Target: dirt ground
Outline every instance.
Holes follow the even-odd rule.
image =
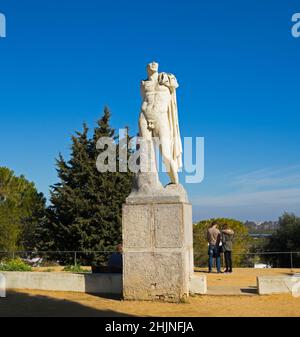
[[[249,287],[256,286],[256,280],[257,276],[278,275],[292,275],[295,273],[299,273],[300,269],[295,269],[294,268],[292,272],[291,269],[269,268],[264,269],[244,268],[235,268],[232,274],[227,274],[207,273],[207,269],[201,268],[197,268],[196,271],[207,276],[207,282],[208,286],[232,286]]]
[[[191,316],[198,317],[231,316],[255,316],[259,317],[278,316],[293,316],[300,317],[300,298],[296,298],[289,294],[261,296],[257,295],[248,296],[246,295],[240,296],[236,295],[228,296],[214,296],[206,295],[190,297],[189,302],[177,304],[137,301],[124,301],[116,297],[106,297],[81,293],[69,292],[55,292],[35,290],[20,290],[7,292],[7,298],[0,298],[0,316],[100,316],[104,317],[123,316],[156,316],[167,317],[171,316],[180,317],[180,316],[187,317]],[[222,274],[206,274],[208,278],[208,285],[232,286],[232,285],[244,287],[256,285],[256,275],[285,274],[290,274],[290,270],[284,269],[236,269],[233,274],[228,275]],[[294,271],[299,273],[299,269]]]

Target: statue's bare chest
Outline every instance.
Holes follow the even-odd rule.
[[[167,92],[170,90],[164,85],[160,85],[158,81],[154,81],[146,80],[144,81],[142,81],[143,91],[144,89],[145,94],[155,93],[162,92]]]

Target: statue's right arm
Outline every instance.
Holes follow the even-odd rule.
[[[142,99],[141,109],[140,113],[143,114],[144,110],[147,105],[146,101],[145,100],[145,93],[146,95],[144,81],[141,81],[140,90],[141,95]]]
[[[142,99],[143,100],[144,100],[145,94],[144,81],[141,81],[140,88],[140,92]]]

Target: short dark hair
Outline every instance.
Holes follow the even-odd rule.
[[[218,222],[215,220],[213,220],[210,226],[211,227],[216,226],[214,225],[218,225]]]

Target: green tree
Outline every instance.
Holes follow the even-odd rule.
[[[97,150],[96,145],[99,137],[110,137],[115,140],[117,152],[119,148],[119,141],[114,129],[110,127],[110,111],[105,107],[103,117],[98,121],[90,139],[88,135],[89,128],[84,124],[82,132],[77,132],[72,138],[72,143],[70,159],[66,161],[61,154],[57,161],[57,169],[59,182],[52,187],[51,196],[51,205],[48,210],[48,216],[45,248],[53,250],[102,251],[108,251],[115,250],[116,245],[121,242],[121,224],[122,206],[131,189],[132,179],[132,173],[128,171],[123,173],[118,172],[109,172],[99,173],[96,167],[96,161],[99,154],[107,149]],[[80,262],[95,265],[105,261],[105,255],[93,253],[85,256],[78,256]],[[118,169],[121,160],[117,154],[116,160]]]
[[[193,228],[194,246],[194,257],[196,266],[206,266],[208,258],[208,246],[206,237],[207,231],[213,221],[217,221],[220,229],[222,229],[225,223],[229,225],[234,232],[233,251],[234,254],[241,254],[247,252],[249,248],[251,240],[249,236],[247,227],[243,223],[235,219],[221,218],[214,219],[204,220],[194,224]],[[241,266],[245,258],[245,255],[233,255],[233,262],[235,266]]]
[[[37,229],[44,220],[45,216],[45,199],[41,193],[38,193],[33,183],[26,180],[24,176],[16,177],[13,171],[5,167],[0,167],[0,250],[10,251],[14,251],[18,249],[33,249],[37,243],[35,234]]]
[[[279,219],[279,227],[275,233],[271,237],[265,247],[265,250],[272,252],[284,252],[299,251],[300,243],[300,217],[298,217],[292,213],[284,213]],[[290,267],[291,265],[290,254],[275,254],[269,256],[274,267]],[[300,266],[300,258],[299,254],[293,254],[293,258],[294,266]]]

